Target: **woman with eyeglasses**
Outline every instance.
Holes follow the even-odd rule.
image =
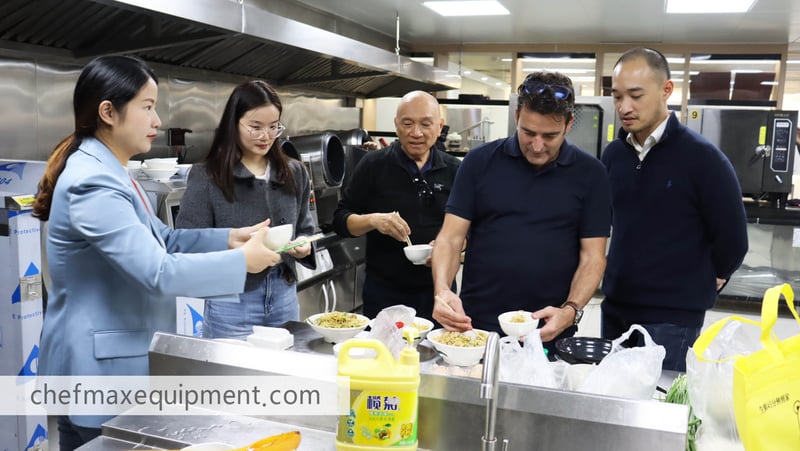
[[[236,227],[240,224],[249,224],[253,218],[268,218],[271,226],[293,224],[294,234],[292,244],[313,233],[314,227],[309,207],[311,182],[301,163],[286,156],[278,140],[285,128],[280,122],[282,104],[275,90],[263,80],[253,80],[238,85],[230,95],[206,159],[190,172],[187,186],[175,225],[180,228],[213,227]],[[300,319],[296,285],[295,260],[310,268],[316,267],[310,243],[285,251],[279,263],[258,274],[249,274],[238,302],[205,301],[203,336],[209,338],[243,338],[252,333],[252,326],[278,326],[288,321]]]

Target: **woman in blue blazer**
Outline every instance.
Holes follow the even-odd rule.
[[[176,296],[213,297],[234,296],[243,291],[247,272],[259,272],[280,262],[280,256],[262,245],[267,223],[235,229],[171,230],[154,216],[141,188],[127,173],[126,165],[131,156],[148,152],[161,123],[155,109],[158,91],[156,75],[142,60],[125,56],[103,56],[92,61],[81,71],[74,93],[75,131],[58,145],[49,159],[34,207],[36,217],[49,222],[46,248],[51,277],[51,292],[40,341],[39,375],[148,375],[148,346],[155,331],[176,331]],[[61,450],[71,450],[100,434],[99,426],[108,416],[74,416],[58,418]]]

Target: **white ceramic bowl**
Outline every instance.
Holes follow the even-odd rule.
[[[154,180],[159,181],[164,181],[170,179],[172,175],[176,174],[176,168],[170,169],[154,169],[147,167],[142,167],[141,170],[143,172],[149,177]]]
[[[177,174],[181,177],[185,177],[189,174],[188,173],[192,166],[192,164],[177,164]]]
[[[140,176],[141,172],[142,162],[135,160],[129,160],[127,164],[127,169],[130,176],[136,178]]]
[[[363,315],[352,313],[363,323],[361,326],[345,328],[336,328],[322,327],[316,324],[323,315],[328,315],[328,313],[321,313],[310,316],[306,319],[306,323],[310,325],[314,331],[323,336],[325,341],[331,343],[339,343],[353,337],[366,328],[369,323],[369,318]]]
[[[485,348],[485,344],[480,346],[467,347],[448,345],[438,341],[447,331],[440,328],[432,331],[428,333],[427,338],[437,351],[441,353],[444,360],[451,365],[462,366],[472,366],[479,363],[484,354]],[[489,334],[485,331],[473,329],[476,334],[484,334],[487,338]]]
[[[425,339],[428,333],[432,330],[434,326],[433,322],[427,319],[419,317],[415,317],[413,320],[412,326],[418,330],[420,339]]]
[[[265,246],[272,250],[277,250],[283,247],[291,240],[293,233],[293,225],[291,224],[278,225],[280,226],[271,227],[264,237],[263,242]]]
[[[507,335],[517,337],[524,336],[536,329],[539,322],[531,317],[531,312],[520,310],[503,313],[497,317],[502,330]],[[520,316],[525,322],[515,322],[511,320],[516,316]]]
[[[144,160],[144,166],[153,169],[170,169],[174,168],[178,165],[177,158],[152,158]]]
[[[431,255],[432,250],[432,246],[425,244],[419,244],[417,245],[407,246],[403,248],[406,258],[411,262],[416,265],[420,265],[425,264],[426,259]]]

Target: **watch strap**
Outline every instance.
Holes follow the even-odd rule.
[[[575,302],[571,301],[565,301],[561,306],[561,308],[568,307],[572,308],[575,312],[575,316],[574,320],[573,325],[577,325],[582,317],[583,310]]]

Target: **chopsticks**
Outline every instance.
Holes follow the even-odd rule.
[[[279,253],[310,243],[318,240],[324,237],[324,233],[318,233],[298,242],[284,246],[276,251],[275,252]]]
[[[435,295],[435,301],[436,301],[442,304],[449,310],[453,313],[457,313],[450,304],[445,301],[444,299],[437,295]]]

